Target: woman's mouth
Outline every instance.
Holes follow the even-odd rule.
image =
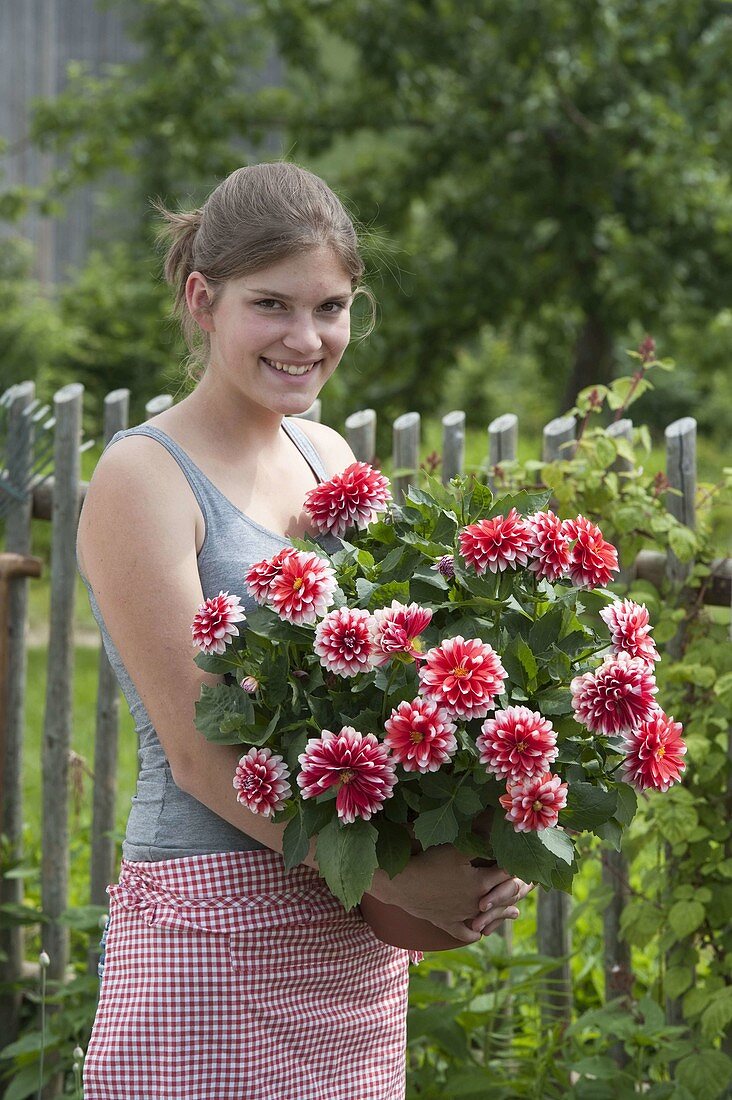
[[[261,359],[266,365],[280,373],[284,373],[293,376],[302,376],[309,373],[323,361],[321,360],[313,361],[306,363],[293,363],[282,361],[276,361],[268,359],[262,356]]]

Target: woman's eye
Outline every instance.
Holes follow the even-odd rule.
[[[336,313],[342,311],[345,307],[345,303],[336,301],[326,302],[321,308],[328,313]],[[328,307],[334,307],[329,309]]]
[[[255,302],[255,305],[264,307],[268,309],[274,306],[282,304],[274,299],[267,299]]]

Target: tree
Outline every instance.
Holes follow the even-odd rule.
[[[655,0],[640,6],[626,0],[535,0],[519,4],[482,0],[467,4],[451,0],[341,0],[317,5],[300,0],[269,0],[266,5],[293,83],[291,122],[295,158],[338,152],[339,182],[367,223],[375,223],[398,242],[407,258],[399,287],[389,286],[383,303],[389,319],[368,360],[397,366],[394,384],[425,404],[438,372],[453,359],[456,344],[474,337],[484,323],[534,326],[543,338],[546,370],[565,374],[564,408],[589,382],[606,381],[614,370],[614,341],[634,322],[662,326],[689,306],[708,319],[729,302],[732,280],[730,159],[732,119],[725,88],[732,59],[732,15],[728,5],[711,0]],[[351,56],[341,79],[329,79],[328,64],[303,47],[319,25],[333,38],[330,51]],[[365,397],[379,387],[372,373]]]

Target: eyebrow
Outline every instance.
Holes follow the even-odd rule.
[[[265,288],[246,288],[250,293],[260,294],[270,298],[281,299],[285,301],[293,301],[292,297],[278,291],[269,290]],[[330,295],[326,295],[321,301],[327,301],[333,299],[341,299],[350,297],[352,292],[350,290],[346,292],[336,292]]]

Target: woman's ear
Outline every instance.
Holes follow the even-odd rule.
[[[209,333],[216,331],[212,312],[213,296],[203,275],[197,271],[193,271],[188,277],[185,288],[186,301],[189,311],[201,329]]]

